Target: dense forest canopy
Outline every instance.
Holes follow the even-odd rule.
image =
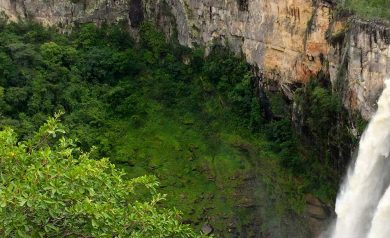
[[[8,23],[4,20],[0,25],[0,117],[2,153],[9,153],[12,148],[18,151],[20,158],[27,163],[13,173],[22,173],[35,164],[34,159],[45,160],[45,153],[52,155],[50,162],[61,171],[78,166],[96,167],[96,174],[86,176],[86,186],[95,188],[95,192],[105,194],[97,180],[104,175],[121,194],[125,188],[119,183],[133,183],[137,181],[168,196],[166,200],[159,204],[146,192],[134,190],[141,202],[125,211],[131,213],[137,209],[147,209],[148,213],[142,218],[158,217],[155,224],[158,231],[184,232],[188,237],[195,234],[175,220],[171,209],[175,207],[182,211],[182,221],[198,229],[205,223],[211,223],[219,234],[236,231],[249,235],[244,227],[257,217],[252,208],[256,206],[263,206],[270,221],[260,229],[265,235],[272,230],[273,219],[280,223],[287,214],[298,214],[303,211],[305,194],[312,193],[327,202],[335,197],[339,175],[333,149],[339,146],[339,141],[350,141],[347,132],[335,127],[335,122],[343,113],[340,103],[321,80],[314,78],[310,84],[297,92],[295,101],[304,113],[305,133],[317,139],[308,146],[298,142],[300,138],[291,125],[291,105],[278,92],[268,93],[265,100],[257,86],[260,79],[253,74],[249,65],[218,43],[206,58],[203,48],[190,49],[166,41],[165,37],[148,22],[141,23],[139,43],[131,39],[125,27],[87,24],[77,26],[70,34],[60,34],[55,30],[30,22]],[[54,196],[42,207],[30,207],[28,200],[18,198],[18,216],[28,222],[31,216],[36,217],[37,226],[45,220],[52,221],[63,215],[65,197]],[[35,133],[47,118],[63,110],[62,123],[70,138],[58,143],[47,142],[31,151],[25,145],[44,132]],[[87,225],[85,218],[71,216],[68,225],[76,224],[79,234],[90,231],[93,236],[108,235],[105,219]],[[43,232],[52,236],[66,236],[64,219],[47,227],[39,225]],[[1,223],[0,233],[13,234],[20,228],[13,224]],[[249,180],[260,184],[252,197],[244,197]],[[6,221],[13,210],[2,200],[1,220]],[[116,167],[124,170],[125,174],[112,170],[108,160],[97,160],[107,156]],[[41,234],[39,229],[28,223],[21,234],[32,230]],[[125,194],[112,204],[123,208]],[[41,209],[51,210],[52,202],[61,204],[49,213],[43,214]],[[144,175],[155,175],[161,186],[157,189],[155,181]],[[10,189],[11,181],[2,179],[2,186]],[[169,226],[161,229],[160,218],[167,221]],[[226,230],[226,223],[235,224],[231,231]],[[115,234],[128,234],[121,227]],[[81,158],[88,157],[82,164],[75,163]],[[135,220],[132,229],[140,231]],[[106,219],[111,219],[116,213],[110,208],[111,215]],[[48,181],[38,180],[41,187]],[[72,156],[70,164],[64,160]],[[304,104],[308,100],[312,101],[311,105]],[[33,190],[37,195],[42,190]],[[0,171],[5,174],[4,166]]]

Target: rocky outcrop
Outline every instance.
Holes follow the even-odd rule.
[[[32,18],[46,25],[57,25],[66,28],[74,24],[86,22],[94,22],[99,23],[104,21],[108,21],[112,22],[117,21],[126,20],[128,16],[130,3],[126,0],[0,0],[0,10],[3,11],[13,20],[28,18]]]
[[[308,224],[311,229],[313,236],[314,237],[318,237],[324,231],[324,227],[327,227],[329,224],[329,217],[331,217],[331,214],[334,209],[330,208],[320,201],[317,198],[310,194],[308,194],[305,199],[306,199],[306,212],[307,220]]]
[[[360,112],[364,119],[368,119],[372,116],[377,107],[376,103],[383,89],[384,80],[390,77],[390,24],[385,23],[365,22],[355,19],[350,19],[347,24],[338,22],[334,24],[339,26],[332,30],[330,41],[334,44],[329,53],[330,69],[329,69],[333,85],[341,86],[344,94],[344,105],[353,111]]]
[[[322,1],[296,0],[220,0],[212,1],[184,0],[178,1],[172,0],[174,8],[173,12],[175,16],[178,29],[178,38],[181,43],[192,47],[195,43],[209,45],[219,42],[228,46],[238,52],[242,52],[247,61],[259,68],[261,73],[265,78],[277,81],[288,94],[289,84],[299,82],[305,82],[312,76],[322,69],[324,57],[328,54],[329,45],[324,37],[330,23],[330,4]]]

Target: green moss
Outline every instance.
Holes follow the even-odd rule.
[[[184,5],[185,11],[187,16],[190,20],[194,18],[194,15],[192,10],[187,1],[184,1]]]
[[[239,194],[246,185],[247,176],[254,173],[261,177],[260,182],[275,200],[268,209],[277,211],[275,216],[282,217],[288,213],[291,209],[297,212],[302,211],[304,204],[303,196],[305,191],[296,189],[303,186],[301,182],[284,171],[279,164],[278,155],[270,150],[272,146],[264,137],[252,137],[247,130],[222,121],[222,118],[216,118],[215,126],[205,126],[197,114],[186,115],[187,119],[191,116],[191,124],[183,123],[180,111],[164,109],[153,113],[142,128],[134,128],[124,121],[119,123],[115,120],[113,122],[119,130],[124,132],[123,136],[116,141],[113,153],[110,157],[126,161],[130,159],[132,166],[123,165],[130,176],[137,176],[145,174],[155,174],[160,180],[162,185],[161,192],[168,194],[168,206],[175,207],[184,212],[184,218],[199,227],[209,219],[219,235],[226,236],[226,220],[239,216],[238,229],[242,229],[253,221],[255,213],[245,206],[255,206],[257,202],[262,202],[263,197],[256,201],[256,196],[248,193],[247,197]]]
[[[346,33],[346,30],[341,30],[343,31],[337,32],[338,33],[332,35],[330,34],[329,33],[328,42],[330,42],[333,46],[340,45],[344,42],[344,41]]]

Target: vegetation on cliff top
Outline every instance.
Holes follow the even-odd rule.
[[[355,13],[364,19],[384,19],[388,21],[390,20],[390,4],[389,0],[345,0],[342,7]]]

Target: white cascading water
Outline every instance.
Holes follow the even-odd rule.
[[[371,120],[367,128],[360,141],[358,156],[355,162],[349,170],[345,181],[340,190],[336,203],[336,210],[337,218],[331,238],[390,238],[390,159],[388,159],[390,150],[390,80],[385,80],[385,88],[378,102],[378,110]]]
[[[389,238],[390,236],[390,226],[389,222],[390,216],[390,188],[388,188],[386,192],[380,201],[374,216],[368,238]]]

